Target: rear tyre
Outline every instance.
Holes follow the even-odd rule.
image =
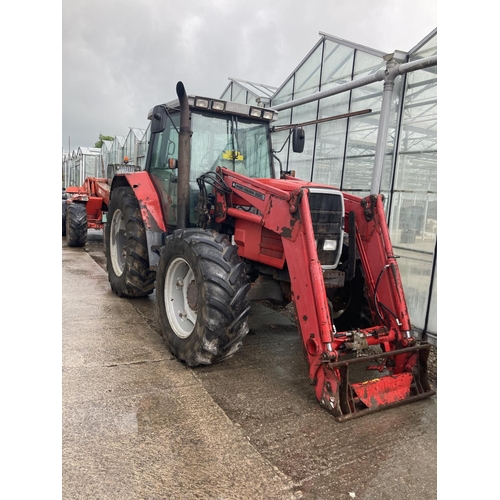
[[[209,365],[227,358],[235,353],[241,346],[243,337],[248,333],[248,315],[251,309],[246,295],[250,287],[246,275],[244,263],[237,254],[237,247],[231,243],[226,235],[197,228],[178,230],[168,237],[165,245],[161,251],[157,274],[157,303],[162,335],[171,352],[179,359],[186,362],[187,366]]]
[[[66,242],[69,247],[80,247],[84,246],[87,240],[87,218],[86,205],[83,203],[72,203],[67,205],[66,216]]]
[[[66,234],[66,215],[67,205],[65,199],[63,199],[62,202],[62,236],[65,236]]]
[[[118,296],[132,298],[146,296],[154,292],[155,278],[155,272],[149,269],[149,260],[146,233],[139,205],[132,188],[128,187],[119,187],[113,192],[110,200],[104,238],[106,247],[106,255],[108,278],[112,289]]]

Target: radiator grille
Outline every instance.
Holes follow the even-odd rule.
[[[310,188],[309,193],[309,201],[313,230],[317,245],[318,258],[325,269],[331,269],[336,267],[339,261],[342,248],[343,238],[344,214],[344,206],[343,197],[341,192],[333,189],[320,189]]]

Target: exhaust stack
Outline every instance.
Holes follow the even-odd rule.
[[[179,99],[180,107],[180,131],[179,142],[178,165],[178,195],[177,218],[177,228],[187,228],[189,225],[189,215],[190,191],[189,187],[190,173],[190,131],[189,108],[187,94],[184,86],[182,82],[178,82],[176,86],[176,91]]]

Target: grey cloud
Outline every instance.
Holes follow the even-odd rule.
[[[241,2],[225,0],[195,0],[180,2],[169,0],[109,0],[105,2],[94,0],[63,1],[62,33],[62,146],[67,151],[70,136],[72,149],[81,146],[93,146],[100,132],[107,135],[126,135],[129,127],[146,128],[147,112],[153,105],[175,98],[175,84],[181,79],[189,92],[218,97],[228,84],[228,76],[278,86],[295,68],[319,39],[320,31],[384,51],[409,50],[437,26],[436,0],[374,2],[370,0],[330,1],[311,0],[307,2],[288,0]]]

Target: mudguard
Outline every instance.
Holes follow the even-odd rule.
[[[149,263],[151,268],[156,268],[159,261],[159,252],[154,250],[159,250],[163,242],[161,237],[167,230],[164,220],[163,213],[159,196],[151,180],[148,172],[142,171],[137,172],[114,175],[111,188],[111,197],[117,187],[128,185],[133,189],[139,204],[146,233],[148,248]]]

